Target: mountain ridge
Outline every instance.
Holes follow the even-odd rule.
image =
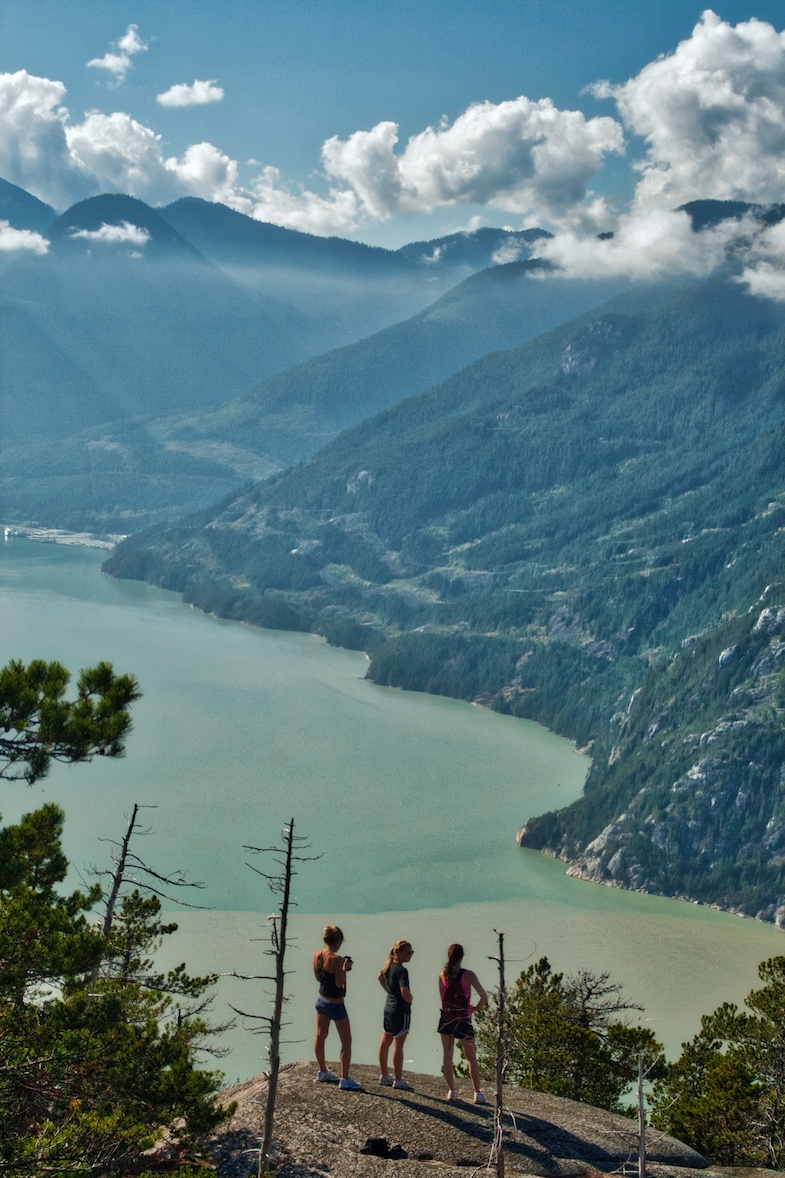
[[[370,652],[369,676],[378,683],[457,696],[535,720],[593,749],[596,795],[615,789],[609,761],[620,716],[632,695],[692,633],[711,634],[729,618],[743,617],[772,583],[768,608],[781,605],[785,492],[781,425],[785,370],[785,308],[746,295],[730,268],[722,276],[627,294],[509,352],[489,354],[425,393],[405,400],[338,436],[307,464],[245,489],[196,517],[125,541],[106,564],[108,571],[174,588],[203,609],[267,626],[318,631],[331,641]],[[747,864],[739,854],[707,898],[771,919],[785,900],[785,873],[775,848]],[[750,705],[758,718],[741,730],[728,773],[746,751],[754,761],[756,732],[783,725],[783,697],[774,690]],[[756,792],[755,813],[765,827],[781,800],[782,748],[775,741],[770,774]],[[659,752],[668,789],[685,772],[674,740]],[[703,731],[715,729],[734,705],[714,696]],[[685,892],[679,880],[651,872],[652,889]],[[609,822],[600,804],[596,828],[581,835],[585,847]]]

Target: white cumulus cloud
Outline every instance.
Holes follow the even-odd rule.
[[[195,80],[191,85],[183,84],[175,84],[168,90],[158,95],[156,100],[159,105],[170,108],[189,107],[223,101],[225,91],[212,80]]]
[[[124,81],[126,76],[133,64],[132,59],[134,55],[148,50],[148,44],[142,41],[138,33],[138,26],[131,23],[123,35],[114,44],[114,50],[107,53],[99,58],[93,58],[86,63],[88,68],[95,68],[103,70],[111,74],[114,81],[118,85]]]
[[[559,110],[547,98],[534,102],[523,96],[497,105],[489,102],[473,104],[451,124],[444,121],[411,137],[397,154],[398,125],[384,121],[368,131],[358,131],[343,141],[334,136],[325,143],[321,154],[327,176],[352,190],[364,212],[379,220],[396,214],[427,213],[443,205],[480,204],[557,221],[579,218],[590,182],[601,167],[605,154],[623,150],[622,128],[616,120],[606,117],[587,119],[581,112]]]
[[[615,100],[618,117],[592,117],[526,97],[472,104],[451,122],[445,119],[400,142],[398,123],[390,120],[323,143],[320,174],[310,187],[290,183],[276,168],[252,162],[242,181],[238,163],[208,141],[190,145],[178,156],[165,155],[160,134],[123,112],[90,111],[79,121],[71,120],[62,83],[20,72],[0,76],[0,174],[59,208],[101,191],[121,191],[158,205],[188,194],[222,202],[257,219],[316,234],[354,234],[367,225],[396,216],[423,215],[442,207],[491,208],[518,215],[522,226],[542,225],[557,230],[548,250],[555,264],[569,271],[596,263],[608,272],[666,273],[671,265],[690,272],[707,264],[673,208],[698,198],[739,199],[762,204],[782,200],[785,189],[785,36],[763,21],[751,19],[734,27],[707,10],[688,39],[620,86],[598,83],[593,93]],[[632,208],[620,214],[592,188],[608,156],[625,152],[625,134],[643,149]],[[172,87],[157,97],[162,106],[176,107],[218,101],[223,91],[213,80]],[[136,54],[148,48],[132,24],[107,58],[91,62],[122,79]],[[753,263],[761,284],[776,260],[760,256]],[[701,251],[713,250],[725,231],[700,234]],[[614,230],[611,241],[597,242],[599,230]]]
[[[362,212],[356,196],[351,190],[331,189],[326,197],[308,190],[294,190],[283,182],[279,170],[273,167],[265,167],[244,193],[239,195],[232,203],[233,207],[261,221],[266,221],[303,232],[326,236],[351,233],[357,228]]]
[[[785,302],[785,220],[780,223],[765,230],[754,239],[749,250],[747,262],[739,279],[753,295]]]
[[[707,276],[724,261],[729,244],[744,239],[745,223],[732,220],[723,221],[713,228],[695,232],[687,212],[650,207],[619,217],[613,236],[603,238],[565,231],[537,243],[537,255],[553,263],[560,275],[577,278],[627,277],[631,279],[652,281],[678,275]]]
[[[75,230],[70,233],[71,237],[97,243],[118,244],[130,244],[140,247],[145,245],[150,239],[150,232],[142,227],[137,226],[126,220],[118,224],[111,225],[103,222],[98,230]]]
[[[679,44],[675,51],[647,65],[637,76],[616,87],[603,82],[591,88],[598,97],[613,97],[626,128],[646,141],[647,155],[641,164],[636,196],[637,204],[654,202],[674,206],[701,197],[768,202],[782,200],[785,187],[785,33],[779,33],[768,23],[755,19],[732,26],[707,9],[689,39]]]
[[[34,76],[22,70],[0,75],[0,175],[57,207],[62,208],[85,194],[76,167],[68,149],[65,134],[68,112],[62,104],[66,93],[65,86],[60,82]]]
[[[8,220],[0,220],[0,253],[15,252],[31,252],[37,254],[45,254],[49,248],[49,243],[45,237],[33,231],[13,228]]]

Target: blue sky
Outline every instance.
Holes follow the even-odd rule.
[[[474,224],[545,225],[576,236],[611,228],[632,208],[669,206],[701,196],[771,201],[785,199],[785,37],[785,0],[715,3],[706,19],[701,6],[677,0],[547,0],[419,0],[222,0],[0,0],[0,68],[6,81],[0,102],[6,132],[0,152],[0,174],[60,208],[99,191],[127,191],[157,205],[190,193],[224,201],[254,216],[320,234],[333,232],[390,247]],[[585,89],[605,80],[604,91]]]

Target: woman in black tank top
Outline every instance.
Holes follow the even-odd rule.
[[[338,952],[343,942],[343,932],[336,926],[326,926],[323,933],[325,947],[314,954],[313,963],[314,975],[319,984],[319,993],[315,1004],[317,1025],[314,1050],[318,1065],[317,1082],[337,1083],[342,1090],[359,1090],[362,1086],[349,1076],[351,1057],[351,1033],[349,1020],[344,1001],[346,990],[346,974],[352,967],[352,958],[339,956]],[[325,1055],[326,1040],[331,1023],[335,1024],[341,1042],[340,1059],[340,1078],[327,1067]]]

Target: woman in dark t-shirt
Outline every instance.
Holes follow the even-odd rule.
[[[404,1043],[409,1030],[412,997],[407,966],[413,956],[413,948],[407,940],[399,940],[391,949],[386,962],[378,976],[378,980],[387,995],[383,1019],[383,1033],[379,1048],[380,1084],[408,1091],[412,1090],[410,1085],[402,1076]],[[391,1044],[393,1046],[393,1062],[394,1076],[388,1071],[388,1057]]]

